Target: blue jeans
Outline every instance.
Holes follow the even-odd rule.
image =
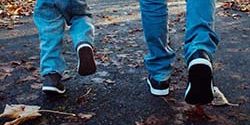
[[[167,35],[168,31],[167,26],[167,17],[168,17],[166,0],[140,0],[141,11],[143,27],[144,30],[145,40],[147,44],[149,53],[144,57],[145,66],[150,74],[155,80],[159,81],[163,81],[168,80],[170,76],[172,71],[172,65],[175,55],[174,51],[168,46]],[[215,52],[219,39],[217,35],[214,30],[215,1],[216,0],[187,0],[186,28],[185,43],[184,50],[184,54],[186,62],[190,58],[192,54],[198,50],[202,50],[206,51],[212,60],[213,55]]]
[[[83,43],[87,43],[92,45],[94,40],[94,27],[91,22],[91,15],[88,11],[88,8],[85,0],[38,0],[35,7],[34,18],[35,25],[37,26],[39,34],[41,52],[40,53],[40,71],[42,76],[47,75],[45,74],[56,72],[62,74],[65,68],[65,62],[62,56],[63,39],[64,35],[65,27],[65,23],[71,26],[69,32],[72,39],[75,50],[78,45]]]

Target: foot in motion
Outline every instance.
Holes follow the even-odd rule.
[[[155,96],[165,96],[169,94],[169,80],[165,81],[159,82],[155,80],[151,77],[149,76],[147,79],[147,81],[151,94]]]
[[[43,84],[42,91],[47,94],[62,94],[66,92],[64,91],[66,91],[64,86],[61,82],[61,75],[57,73],[51,73],[46,75],[45,74]]]
[[[77,69],[78,73],[83,76],[92,74],[96,72],[96,66],[94,58],[93,50],[91,45],[87,44],[82,44],[77,47],[78,64]]]
[[[213,100],[214,96],[213,95],[214,92],[213,87],[213,71],[212,64],[206,52],[201,50],[196,51],[191,57],[189,62],[188,63],[188,74],[189,79],[186,92],[185,95],[185,100],[187,103],[196,105],[199,104],[201,105],[209,103]]]

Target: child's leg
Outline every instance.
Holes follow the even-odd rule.
[[[41,51],[40,54],[40,67],[41,75],[43,76],[49,73],[58,72],[56,73],[61,73],[63,72],[65,67],[65,63],[63,58],[61,54],[62,48],[62,41],[64,32],[64,28],[65,22],[63,17],[55,7],[55,4],[53,0],[38,0],[35,9],[34,17],[34,21],[37,27],[39,32],[40,46]]]
[[[93,49],[92,47],[94,39],[94,26],[91,24],[90,19],[88,16],[76,16],[71,19],[71,21],[72,25],[70,29],[70,33],[74,44],[74,48],[76,49],[78,57],[78,65],[77,69],[79,74],[82,75],[89,75],[95,73],[96,69],[96,65],[94,59]]]
[[[70,8],[71,11],[64,15],[69,15],[65,17],[68,17],[67,22],[72,25],[71,26],[70,30],[70,34],[72,38],[75,50],[81,44],[86,43],[92,45],[93,45],[94,37],[94,27],[92,23],[92,19],[91,15],[88,11],[88,7],[86,1],[87,0],[71,0],[71,1],[67,8]]]
[[[94,27],[91,22],[91,15],[88,11],[88,9],[87,4],[85,0],[67,0],[63,1],[57,1],[56,5],[62,13],[68,24],[71,25],[70,31],[70,35],[71,35],[75,50],[77,51],[78,61],[78,65],[77,69],[79,74],[82,75],[88,75],[94,73],[96,70],[96,65],[94,60],[93,51],[92,44],[93,46],[94,36]]]
[[[75,50],[76,48],[77,50],[77,47],[81,44],[86,43],[92,45],[93,45],[94,39],[94,26],[92,25],[91,18],[87,16],[83,16],[85,15],[81,16],[74,16],[71,20],[72,25],[71,26],[70,30],[70,34],[72,38]]]

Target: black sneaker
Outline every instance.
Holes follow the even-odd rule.
[[[83,76],[92,74],[96,72],[96,66],[94,58],[93,50],[91,45],[87,44],[82,44],[77,47],[78,64],[77,69],[78,73]]]
[[[159,82],[155,80],[151,77],[150,76],[147,78],[147,82],[150,89],[151,94],[155,95],[156,96],[165,96],[169,94],[169,80],[165,81]]]
[[[194,53],[191,57],[189,62],[188,63],[188,68],[189,78],[188,85],[187,89],[185,93],[185,100],[187,103],[196,105],[198,104],[203,105],[209,103],[213,100],[214,96],[213,95],[214,91],[213,86],[213,71],[212,64],[209,57],[206,52],[202,50],[198,50],[198,51]]]
[[[52,73],[44,76],[42,91],[47,94],[61,94],[65,93],[66,89],[65,91],[64,85],[61,82],[61,75],[57,73]]]

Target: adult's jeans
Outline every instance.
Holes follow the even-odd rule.
[[[65,68],[65,62],[62,56],[62,52],[63,40],[65,28],[65,24],[70,25],[70,30],[69,28],[70,35],[72,39],[75,50],[79,44],[86,43],[92,45],[94,40],[94,27],[91,22],[91,15],[88,11],[88,7],[85,0],[38,0],[35,7],[34,18],[35,25],[37,26],[39,34],[41,52],[40,53],[40,71],[42,76],[47,75],[45,74],[56,72],[62,74]]]
[[[172,65],[175,55],[174,51],[169,47],[167,39],[167,35],[168,31],[167,26],[168,13],[166,0],[140,0],[141,13],[144,32],[145,40],[147,44],[149,53],[144,58],[145,65],[151,77],[158,81],[163,81],[168,80],[170,76],[172,71]],[[203,50],[207,52],[211,59],[212,59],[216,49],[219,41],[218,37],[214,31],[214,26],[215,4],[215,0],[186,0],[187,4],[186,23],[186,29],[184,50],[184,54],[186,62],[187,63],[192,54],[198,50]]]

